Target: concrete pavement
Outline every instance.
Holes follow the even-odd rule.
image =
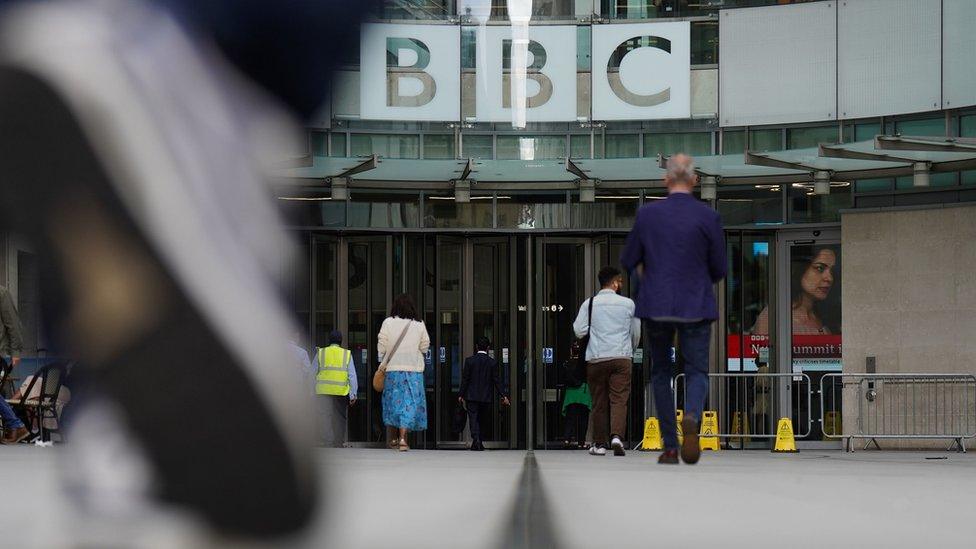
[[[704,547],[712,545],[739,547],[972,547],[976,541],[976,503],[976,455],[945,453],[804,451],[784,456],[763,451],[706,453],[699,466],[657,466],[654,453],[630,452],[625,458],[593,457],[583,452],[552,451],[535,453],[536,474],[526,475],[525,451],[412,451],[402,454],[387,450],[345,449],[317,451],[330,504],[320,510],[320,519],[296,546],[358,548],[638,547]],[[71,465],[56,458],[65,448],[16,447],[0,447],[0,523],[7,547],[71,547],[73,533],[56,511],[71,505],[58,486],[59,468]],[[154,537],[159,546],[185,547],[187,537]],[[208,540],[193,546],[233,546],[237,544]],[[133,541],[131,530],[120,542]]]

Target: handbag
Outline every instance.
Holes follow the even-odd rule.
[[[462,433],[464,431],[468,418],[468,414],[464,404],[458,402],[454,412],[452,433],[457,435]]]
[[[589,299],[588,312],[588,322],[586,335],[578,339],[577,342],[579,349],[579,356],[576,361],[575,368],[573,368],[572,374],[567,376],[574,382],[580,383],[574,387],[578,387],[587,380],[587,369],[586,352],[590,337],[590,333],[592,318],[593,305],[596,295]]]
[[[409,320],[391,349],[386,354],[382,362],[374,374],[372,384],[375,391],[379,392],[383,392],[385,385],[386,370],[389,360],[396,352],[406,334],[413,322]]]

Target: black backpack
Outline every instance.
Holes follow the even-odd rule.
[[[565,375],[566,385],[572,388],[577,388],[587,381],[587,369],[586,352],[590,336],[590,330],[592,319],[593,304],[595,296],[590,298],[588,308],[588,324],[586,335],[578,339],[575,344],[578,348],[578,358],[574,360],[572,358],[566,361],[563,366]]]

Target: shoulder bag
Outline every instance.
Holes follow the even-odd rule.
[[[579,354],[575,367],[574,376],[570,377],[575,377],[574,382],[579,381],[577,387],[586,381],[587,377],[587,366],[586,353],[590,337],[592,318],[593,305],[596,295],[590,297],[588,308],[588,322],[586,335],[578,340]]]
[[[372,384],[375,391],[379,392],[383,392],[385,384],[386,371],[387,365],[390,359],[396,352],[407,332],[413,323],[412,319],[408,321],[392,348],[386,353],[382,362],[373,376]]]

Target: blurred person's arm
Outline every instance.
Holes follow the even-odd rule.
[[[426,325],[420,320],[421,328],[421,336],[419,346],[419,350],[422,354],[426,353],[430,346],[430,340],[429,335],[427,331]]]
[[[727,256],[725,235],[718,212],[713,212],[713,219],[708,229],[709,249],[709,269],[711,278],[713,283],[717,283],[725,278],[727,273]]]
[[[349,398],[350,402],[354,402],[357,400],[358,386],[358,380],[354,358],[351,350],[348,350],[349,358],[347,367],[349,379]]]
[[[5,290],[0,293],[0,320],[5,328],[8,336],[9,342],[12,366],[16,366],[19,362],[23,351],[23,339],[19,320],[9,291]]]
[[[633,301],[631,301],[631,329],[632,349],[636,349],[640,343],[641,333],[641,321],[639,317],[634,316],[635,308]]]

